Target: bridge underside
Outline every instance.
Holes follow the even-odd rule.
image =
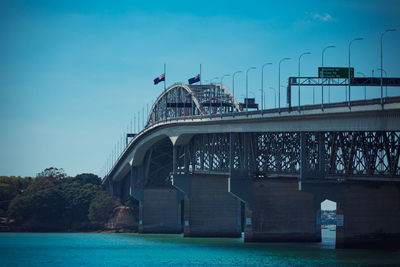
[[[193,135],[188,142],[173,145],[167,137],[148,150],[141,166],[133,166],[129,174],[118,183],[121,188],[114,189],[117,195],[126,196],[127,191],[141,203],[140,228],[142,232],[184,232],[184,236],[239,236],[243,226],[246,241],[306,241],[317,242],[321,240],[320,221],[320,203],[327,198],[338,203],[338,217],[336,247],[400,247],[400,161],[400,131],[322,131],[318,132],[266,132],[203,134]],[[244,215],[241,208],[241,201],[246,206]]]

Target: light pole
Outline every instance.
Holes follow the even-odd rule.
[[[276,92],[275,88],[271,87],[268,88],[273,91],[274,91],[274,108],[276,108]]]
[[[301,65],[300,64],[302,56],[312,54],[309,52],[304,52],[306,53],[302,53],[299,57],[298,62],[298,76],[299,78],[301,74],[300,67]],[[300,113],[300,103],[301,105],[300,98],[300,84],[298,87],[298,110]]]
[[[279,63],[278,74],[278,110],[280,114],[280,66],[282,62],[286,60],[290,60],[292,58],[285,58],[281,59]]]
[[[263,88],[264,84],[263,80],[264,78],[263,71],[265,66],[270,65],[272,65],[272,63],[265,63],[264,65],[263,63],[261,70],[262,70],[261,73],[261,97],[262,104],[261,106],[263,111],[264,109],[264,86]]]
[[[335,48],[337,46],[331,45],[326,47],[322,50],[322,69],[324,66],[324,54],[327,49],[331,48]],[[330,103],[330,85],[328,88],[328,103]],[[322,104],[320,105],[323,105],[323,88],[324,88],[323,84],[321,88],[322,92]],[[323,75],[324,72],[322,72],[322,78],[324,78]]]
[[[396,31],[396,29],[386,29],[381,35],[381,40],[380,38],[381,44],[381,75],[380,83],[381,85],[381,105],[383,105],[383,74],[382,75],[383,69],[383,37],[385,33],[390,32]]]
[[[246,104],[246,112],[248,112],[248,72],[253,69],[256,69],[256,67],[251,67],[247,69],[246,74],[246,100],[245,98]]]
[[[220,114],[222,114],[223,103],[222,102],[223,98],[222,94],[222,90],[223,78],[226,77],[230,76],[230,74],[226,74],[222,76],[221,79],[220,95]]]
[[[384,69],[380,68],[377,68],[378,71],[381,71],[381,75],[382,77],[382,72],[384,72],[387,79],[388,75],[387,77],[387,73]],[[385,88],[385,97],[387,97],[387,85]],[[383,79],[381,76],[381,86],[382,84],[382,79]]]
[[[349,47],[348,52],[349,50],[348,57],[348,63],[349,61],[348,70],[348,105],[350,109],[351,94],[350,89],[351,85],[350,66],[350,58],[351,48],[351,44],[355,41],[363,40],[363,38],[356,38],[352,40],[351,40],[349,44]],[[346,95],[346,101],[347,99],[347,93]]]
[[[313,85],[313,104],[315,104],[315,88]]]
[[[366,86],[364,86],[364,100],[366,100]],[[359,74],[363,75],[364,78],[365,76],[366,75],[362,72],[357,72],[357,74]]]
[[[234,104],[235,98],[235,90],[234,83],[235,75],[243,72],[241,71],[237,71],[233,73],[232,78],[232,89],[233,93],[232,91],[233,97],[233,106]],[[233,107],[233,112],[235,111],[235,107],[234,105]]]

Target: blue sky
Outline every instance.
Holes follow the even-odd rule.
[[[62,168],[71,176],[87,171],[102,175],[105,162],[135,114],[158,97],[163,88],[161,84],[155,87],[151,81],[163,72],[163,62],[167,63],[167,85],[176,82],[184,82],[198,73],[200,62],[204,80],[256,66],[257,70],[250,72],[249,79],[250,96],[255,95],[259,103],[260,66],[268,61],[274,64],[265,71],[265,88],[278,87],[278,61],[285,56],[293,59],[282,64],[281,84],[286,85],[287,77],[297,75],[298,57],[302,52],[312,52],[302,58],[302,76],[316,76],[323,48],[329,45],[337,46],[325,53],[325,66],[348,66],[348,43],[352,38],[363,37],[363,41],[353,43],[351,61],[356,70],[370,76],[372,70],[380,67],[380,33],[389,28],[397,28],[399,31],[386,34],[384,40],[384,68],[390,76],[400,77],[400,5],[399,1],[200,1],[3,1],[0,5],[0,175],[32,176],[50,166]],[[245,92],[245,76],[240,74],[236,79],[236,95],[240,100]],[[342,101],[344,96],[343,88],[332,88],[331,101]],[[312,103],[312,94],[310,88],[301,93],[304,103]],[[268,89],[266,106],[273,107],[273,91]],[[354,90],[354,98],[363,98],[361,88]],[[367,97],[377,96],[378,89],[371,88]],[[389,95],[398,94],[398,89],[389,89]],[[231,78],[225,78],[226,85],[231,88]],[[282,91],[282,107],[286,95]],[[317,89],[316,96],[319,102],[320,93]]]

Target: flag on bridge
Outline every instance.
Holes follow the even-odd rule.
[[[154,85],[155,85],[162,81],[165,81],[165,74],[163,74],[161,75],[155,79],[152,81],[154,81]]]
[[[200,80],[200,74],[196,75],[198,76],[193,77],[188,80],[189,85],[195,83],[199,82]]]

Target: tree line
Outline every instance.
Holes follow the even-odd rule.
[[[24,178],[12,176],[11,177],[3,176],[0,177],[0,217],[6,217],[12,230],[19,231],[78,231],[102,229],[107,221],[114,208],[120,204],[118,200],[107,193],[101,183],[101,179],[96,175],[88,173],[80,174],[73,177],[67,176],[63,170],[58,168],[50,167],[39,173],[34,178],[28,177]]]

